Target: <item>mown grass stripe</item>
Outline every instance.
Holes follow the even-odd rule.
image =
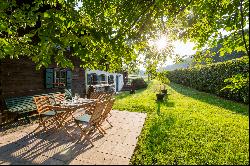
[[[161,103],[156,103],[156,95],[159,85],[159,81],[153,80],[149,85],[147,89],[136,91],[136,94],[130,95],[128,91],[116,96],[116,101],[114,105],[114,109],[119,110],[126,110],[136,112],[147,112],[147,118],[143,129],[138,141],[136,149],[131,160],[132,164],[219,164],[249,164],[249,121],[248,117],[249,113],[248,105],[242,104],[227,100],[222,99],[216,96],[202,92],[176,84],[171,84],[168,88],[168,92],[170,93],[169,100]]]

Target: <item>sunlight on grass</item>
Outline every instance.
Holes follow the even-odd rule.
[[[201,92],[175,84],[171,84],[168,88],[169,94],[169,100],[159,103],[156,102],[156,89],[159,84],[157,80],[153,80],[146,89],[138,93],[131,95],[126,92],[117,97],[115,102],[114,109],[138,112],[147,112],[147,118],[135,151],[131,160],[132,164],[249,164],[249,131],[248,106],[219,98],[210,94]],[[119,97],[123,95],[125,97]]]

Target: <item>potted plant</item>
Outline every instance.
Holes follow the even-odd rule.
[[[156,95],[157,101],[163,101],[163,100],[165,96],[164,92],[163,94],[161,90],[161,85],[155,90],[157,91]]]
[[[163,93],[158,93],[157,95],[156,93],[157,101],[163,101],[163,100],[165,96],[165,94]]]
[[[166,85],[164,83],[163,85],[163,90],[162,88],[161,92],[166,95],[167,93]]]
[[[133,82],[131,84],[130,94],[135,94],[135,86]]]

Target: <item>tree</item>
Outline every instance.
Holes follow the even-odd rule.
[[[243,51],[249,55],[249,32],[245,33],[244,28],[248,22],[249,8],[249,0],[192,0],[188,1],[184,0],[132,0],[103,0],[99,1],[93,0],[83,1],[82,6],[76,11],[77,0],[6,0],[0,2],[0,59],[5,58],[18,58],[24,56],[28,56],[37,64],[37,68],[44,66],[46,67],[54,61],[60,66],[65,67],[74,67],[70,57],[77,57],[81,62],[82,68],[99,69],[105,70],[105,65],[100,65],[109,61],[109,70],[115,71],[121,69],[123,64],[127,64],[135,59],[139,55],[135,53],[148,47],[148,40],[157,38],[159,34],[168,34],[168,38],[186,40],[190,40],[197,43],[197,48],[201,49],[205,46],[215,46],[219,41],[223,45],[221,52],[231,52],[232,50]],[[231,37],[225,40],[218,40],[222,38],[221,29],[231,33]]]
[[[198,44],[196,46],[199,50],[196,55],[196,58],[202,58],[198,56],[205,56],[212,53],[207,49],[206,54],[202,54],[203,48],[213,48],[219,44],[223,45],[222,46],[219,53],[223,56],[226,52],[230,54],[233,51],[242,51],[249,56],[249,30],[246,34],[246,29],[248,29],[249,17],[249,1],[245,0],[222,0],[203,0],[198,3],[195,1],[191,2],[186,11],[181,14],[181,19],[176,20],[176,22],[180,22],[180,26],[183,26],[180,36],[185,39],[190,39]],[[222,32],[226,33],[231,35],[224,36]],[[182,18],[187,18],[186,20]]]

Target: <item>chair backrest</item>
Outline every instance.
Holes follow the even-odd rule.
[[[98,99],[100,97],[101,93],[96,92],[92,92],[90,95],[90,99]]]
[[[113,99],[108,100],[107,104],[104,111],[103,111],[102,115],[102,119],[106,119],[108,116],[108,112],[109,114],[112,109],[113,105],[115,101],[115,98],[111,98]]]
[[[36,96],[38,97],[34,97],[34,101],[36,105],[38,114],[42,113],[43,112],[49,111],[49,108],[46,106],[50,105],[49,97],[47,96]]]
[[[56,103],[59,103],[65,100],[65,94],[61,93],[59,94],[55,94],[53,95]]]
[[[103,92],[95,92],[96,94],[95,93],[96,97],[94,98],[100,100],[98,101],[110,100],[112,96],[112,94],[111,93]]]
[[[93,125],[94,124],[96,124],[100,122],[101,118],[106,102],[107,101],[97,101],[95,105],[95,107],[90,119],[89,123]]]

